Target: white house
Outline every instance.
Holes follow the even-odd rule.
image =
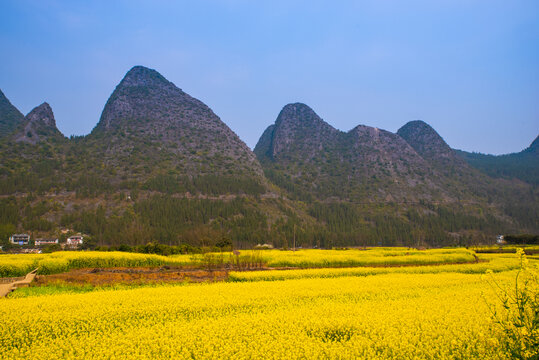
[[[67,239],[66,244],[69,246],[78,246],[83,244],[83,237],[80,235],[74,235],[76,236],[72,236]]]
[[[9,241],[13,244],[24,245],[28,245],[28,244],[30,240],[30,235],[26,234],[13,234],[9,239]]]
[[[38,246],[49,245],[54,244],[58,244],[59,242],[59,240],[57,239],[48,239],[40,238],[35,240],[35,245]]]

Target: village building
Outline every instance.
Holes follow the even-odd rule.
[[[26,234],[13,234],[9,239],[9,241],[13,244],[24,245],[28,245],[30,240],[30,235]]]
[[[75,247],[83,244],[83,236],[79,235],[69,237],[66,241],[66,244],[69,246]]]
[[[266,243],[262,244],[258,244],[253,248],[258,249],[272,249],[274,248],[272,244],[269,244]]]
[[[49,245],[56,244],[60,243],[58,239],[51,239],[39,238],[35,240],[35,245],[38,246]]]

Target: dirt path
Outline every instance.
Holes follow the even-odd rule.
[[[37,269],[36,269],[26,275],[23,280],[18,280],[10,283],[4,284],[0,284],[0,298],[4,297],[11,292],[16,289],[18,288],[16,287],[28,286],[34,279],[36,277]]]
[[[11,283],[9,284],[0,284],[0,298],[4,297],[12,291],[12,285]]]

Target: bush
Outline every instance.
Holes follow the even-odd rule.
[[[523,249],[518,249],[517,254],[520,258],[520,268],[517,273],[514,285],[509,290],[501,286],[491,277],[490,283],[496,291],[498,299],[501,303],[501,311],[497,311],[493,307],[493,319],[501,331],[503,335],[501,342],[505,355],[511,359],[539,359],[539,278],[537,269],[531,268],[529,264]]]

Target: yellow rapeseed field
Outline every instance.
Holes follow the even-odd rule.
[[[173,257],[169,257],[152,254],[129,253],[123,252],[110,252],[88,251],[83,252],[75,251],[64,251],[47,254],[32,254],[0,255],[0,277],[19,276],[23,275],[39,267],[38,274],[53,274],[67,271],[71,269],[94,267],[131,267],[150,266],[173,265],[186,265],[192,263],[191,255],[181,255]]]
[[[483,274],[488,270],[495,272],[499,272],[517,269],[520,265],[519,259],[515,255],[501,254],[480,254],[478,257],[479,263],[463,264],[456,263],[449,264],[418,266],[360,267],[340,268],[324,268],[298,269],[282,271],[271,270],[247,272],[239,271],[229,272],[229,281],[269,281],[310,278],[329,278],[351,276],[365,276],[382,274],[401,273],[413,274],[442,273],[450,272],[474,274]]]
[[[177,287],[171,286],[11,299],[3,299],[0,304],[0,349],[3,359],[298,359],[495,359],[499,357],[498,336],[492,326],[486,301],[482,293],[492,296],[491,289],[480,275],[459,273],[413,274],[396,273],[364,277],[345,277],[326,279],[302,279],[272,282],[218,283]],[[509,283],[514,276],[514,271],[497,274],[499,281]]]
[[[239,260],[243,263],[251,263],[255,262],[270,267],[285,267],[304,268],[374,266],[414,265],[467,263],[475,261],[474,252],[464,249],[442,249],[420,250],[404,248],[368,248],[364,250],[353,249],[349,250],[310,250],[284,251],[276,250],[262,251],[242,250],[238,260],[233,254],[228,252],[208,254],[161,256],[153,254],[128,253],[124,252],[74,251],[65,251],[48,254],[34,254],[0,255],[0,277],[21,276],[39,267],[38,274],[52,274],[68,271],[72,269],[98,267],[102,268],[113,267],[128,267],[173,265],[178,266],[193,265],[204,266],[209,260],[208,255],[212,255],[212,260],[218,265],[224,263],[235,263]]]
[[[235,281],[178,286],[168,285],[127,289],[100,290],[84,293],[70,293],[0,299],[0,359],[13,359],[504,359],[502,352],[502,332],[492,320],[491,311],[496,307],[501,310],[492,281],[486,281],[483,274],[489,269],[494,271],[497,287],[513,286],[520,258],[513,254],[480,254],[476,263],[439,265],[279,270],[230,273],[230,279]],[[121,263],[135,264],[164,261],[163,257],[120,253],[57,253],[24,258],[42,263],[64,260],[72,267],[93,264],[112,266]],[[320,263],[320,259],[362,255],[365,259],[425,256],[426,252],[406,249],[374,249],[346,251],[312,251],[313,263]],[[298,264],[303,262],[309,251],[287,252],[272,251],[265,254],[276,261],[289,260],[299,253]],[[437,261],[444,256],[467,256],[467,250],[441,250],[428,251]],[[196,262],[197,258],[177,257],[175,261]],[[537,268],[538,261],[530,258],[529,265]]]
[[[365,249],[335,250],[306,250],[290,251],[270,250],[261,252],[269,267],[295,267],[299,268],[328,267],[378,266],[397,265],[416,265],[472,262],[475,260],[473,251],[465,249],[440,249],[420,250],[404,248],[369,248]]]

